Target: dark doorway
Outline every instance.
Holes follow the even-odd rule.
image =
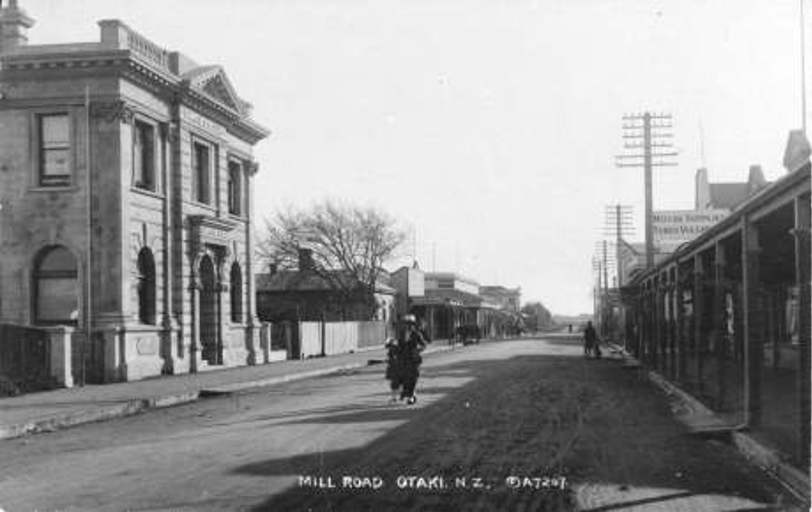
[[[199,269],[201,286],[200,295],[200,340],[202,347],[202,359],[213,365],[222,364],[222,347],[219,328],[215,269],[211,257],[207,255],[202,258]]]

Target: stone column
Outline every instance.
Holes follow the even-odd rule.
[[[254,360],[257,361],[257,337],[261,323],[257,315],[254,270],[254,248],[253,215],[254,202],[252,181],[254,176],[259,172],[259,163],[252,162],[247,165],[248,171],[245,176],[243,189],[244,193],[245,229],[245,239],[246,249],[244,278],[245,282],[245,303],[246,335],[249,347],[254,347]]]
[[[190,277],[189,291],[190,295],[190,328],[191,334],[189,355],[190,359],[190,365],[189,369],[190,373],[195,373],[199,370],[201,349],[200,338],[201,323],[200,314],[200,284],[196,274],[193,273]]]
[[[749,426],[755,426],[759,424],[761,419],[761,376],[763,351],[758,318],[759,299],[758,295],[759,281],[759,264],[760,254],[759,235],[757,227],[745,216],[742,220],[742,261],[743,283],[743,322],[745,369],[745,388],[744,393],[745,423]]]
[[[228,286],[221,281],[221,276],[217,276],[217,281],[214,288],[215,298],[215,316],[216,320],[215,327],[215,341],[216,353],[215,358],[216,364],[224,364],[225,347],[224,336],[224,327],[226,319],[224,319],[224,311],[222,298],[224,293],[227,293]]]
[[[164,372],[168,374],[176,373],[175,362],[179,355],[176,340],[178,330],[178,324],[173,314],[173,282],[172,277],[173,267],[172,218],[171,211],[172,189],[172,181],[169,175],[173,167],[171,146],[173,137],[171,128],[168,123],[160,123],[160,138],[161,158],[160,162],[161,178],[161,191],[163,195],[162,210],[162,268],[162,317],[161,352],[164,363]]]
[[[809,467],[810,425],[810,277],[810,196],[806,195],[795,198],[795,224],[794,228],[795,242],[795,275],[799,301],[799,364],[797,374],[797,381],[799,401],[799,443],[800,459],[802,467]]]

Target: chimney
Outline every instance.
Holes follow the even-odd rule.
[[[708,179],[708,173],[706,168],[699,168],[696,173],[695,178],[695,210],[703,210],[707,209],[710,199],[710,195]]]
[[[751,195],[759,190],[764,187],[767,183],[764,177],[762,169],[760,165],[751,165],[749,169],[748,184],[748,195]]]
[[[24,11],[18,7],[17,0],[9,0],[8,5],[4,5],[3,0],[0,0],[0,54],[11,51],[20,46],[27,44],[26,30],[34,25],[34,20],[26,15]]]
[[[306,248],[299,248],[298,253],[298,265],[299,271],[310,270],[314,269],[314,265],[312,253],[312,249]]]

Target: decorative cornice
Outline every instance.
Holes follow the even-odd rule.
[[[142,87],[149,88],[160,95],[165,94],[168,102],[182,103],[204,114],[220,124],[229,132],[253,145],[270,135],[270,131],[243,114],[223,104],[205,92],[191,88],[189,82],[167,71],[159,69],[154,63],[146,61],[137,53],[127,49],[106,50],[95,48],[90,50],[53,53],[20,53],[3,55],[0,61],[2,65],[2,73],[26,71],[52,71],[107,69],[118,73]]]
[[[197,226],[210,228],[225,232],[229,232],[239,225],[235,222],[227,219],[223,219],[207,215],[191,215],[188,217],[190,223],[193,227]]]
[[[120,100],[109,102],[95,102],[91,103],[91,116],[98,118],[102,118],[111,123],[117,120],[127,124],[131,123],[134,117],[135,109],[125,101]]]

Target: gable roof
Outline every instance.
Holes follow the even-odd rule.
[[[726,209],[731,210],[748,198],[749,192],[749,183],[709,183],[709,207],[715,209]]]

